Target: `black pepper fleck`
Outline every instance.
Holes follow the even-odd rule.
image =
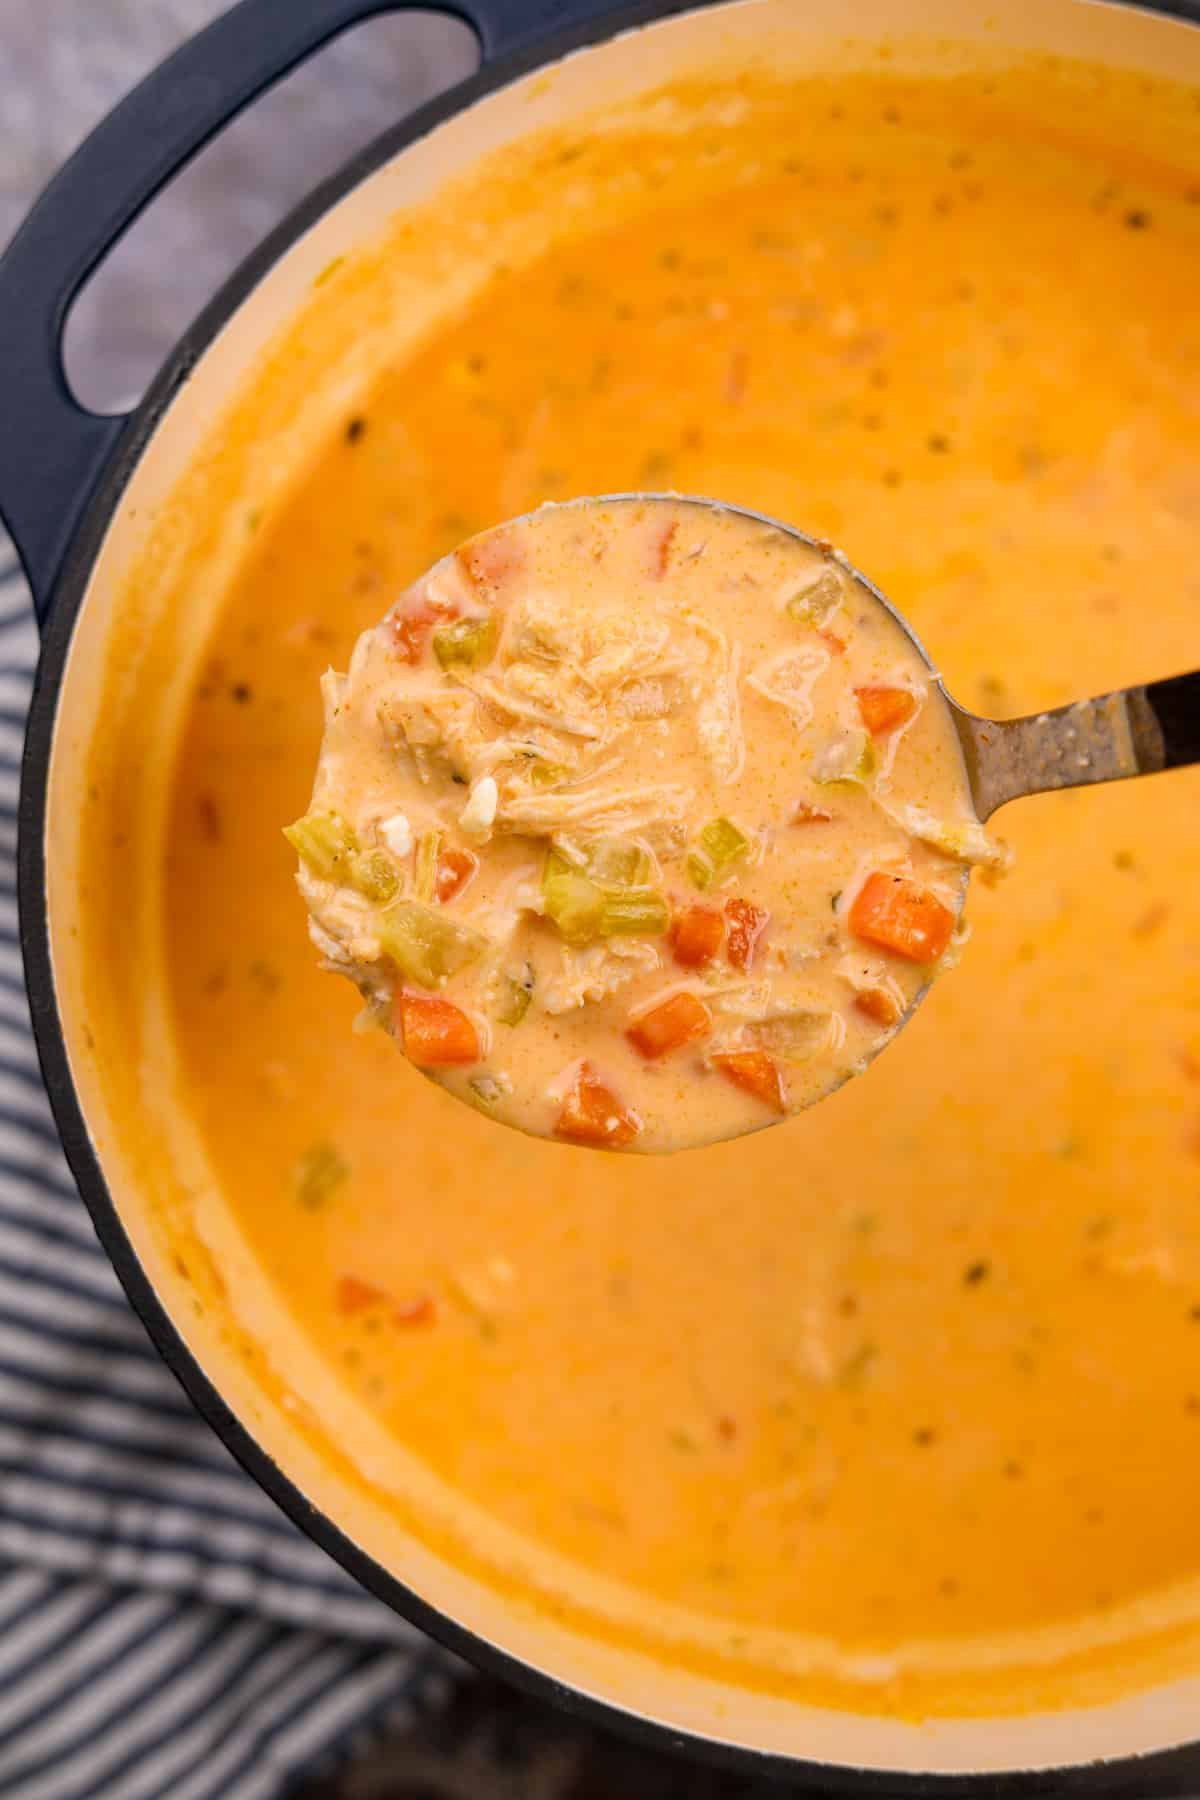
[[[1150,215],[1142,209],[1131,209],[1125,214],[1124,221],[1127,228],[1133,230],[1146,230],[1150,224]]]
[[[234,684],[231,689],[231,697],[237,704],[248,704],[252,698],[252,690],[248,683],[240,682]]]
[[[345,429],[345,441],[352,445],[358,443],[365,434],[367,427],[366,420],[361,416],[354,416],[348,422]]]
[[[988,1276],[990,1272],[990,1264],[983,1259],[972,1263],[965,1269],[963,1278],[965,1285],[976,1286],[983,1282]]]

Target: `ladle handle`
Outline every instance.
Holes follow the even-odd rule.
[[[1055,710],[1007,721],[991,721],[954,708],[977,814],[984,821],[1000,806],[1025,795],[1128,778],[1200,762],[1200,675],[1199,671],[1073,703]]]

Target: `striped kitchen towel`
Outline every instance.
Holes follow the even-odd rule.
[[[31,1800],[253,1800],[284,1794],[300,1774],[344,1755],[371,1730],[398,1722],[445,1681],[446,1660],[422,1636],[361,1589],[284,1517],[224,1450],[160,1362],[99,1247],[62,1155],[38,1071],[22,980],[15,888],[16,807],[23,725],[38,647],[27,592],[11,551],[0,536],[0,1794]]]

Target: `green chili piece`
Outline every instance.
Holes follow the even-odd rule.
[[[313,874],[322,879],[336,881],[346,878],[350,861],[359,853],[356,834],[340,815],[330,812],[311,811],[284,830],[283,834]]]
[[[500,1003],[497,1015],[500,1023],[512,1027],[519,1025],[525,1017],[531,1004],[536,980],[535,972],[531,963],[526,962],[518,972],[505,972],[501,982]]]
[[[443,912],[411,900],[402,900],[388,910],[381,918],[379,937],[382,951],[394,964],[403,978],[428,989],[438,988],[448,978],[479,957],[488,945],[483,935]]]
[[[381,851],[359,854],[351,863],[349,873],[350,884],[368,900],[376,904],[386,904],[395,897],[399,887],[399,877],[390,860]]]
[[[444,668],[455,666],[478,668],[490,661],[495,649],[498,634],[496,620],[490,615],[456,620],[438,628],[432,635],[432,647],[439,664]]]
[[[546,789],[558,783],[567,772],[562,765],[538,759],[530,766],[529,777],[531,786],[538,789]]]
[[[825,627],[841,604],[843,596],[842,582],[832,571],[826,570],[814,583],[791,597],[786,604],[787,614],[798,622],[817,628]]]

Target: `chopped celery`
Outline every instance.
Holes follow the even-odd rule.
[[[664,897],[645,884],[652,868],[648,854],[635,845],[609,839],[586,847],[586,872],[572,865],[559,845],[551,846],[544,866],[542,887],[546,913],[569,943],[580,946],[609,936],[666,932],[670,921],[670,909]]]
[[[841,579],[830,570],[825,570],[814,583],[792,596],[786,603],[786,612],[796,621],[818,628],[826,626],[843,601],[843,589]]]
[[[670,908],[664,896],[644,887],[610,892],[603,895],[599,932],[605,937],[631,934],[663,934],[668,930],[670,922]]]
[[[373,903],[383,904],[395,897],[399,884],[398,877],[388,858],[379,852],[360,852],[356,835],[347,822],[335,813],[311,812],[284,830],[284,834],[310,870],[322,879],[345,882]]]
[[[358,852],[357,838],[348,823],[336,813],[312,811],[284,830],[284,835],[313,874],[325,880],[338,880],[344,878],[351,860]]]
[[[395,965],[402,976],[427,989],[435,988],[483,953],[488,942],[481,934],[440,911],[411,900],[404,900],[391,907],[381,918],[379,936],[381,950]]]
[[[501,979],[500,1002],[497,1017],[502,1024],[513,1027],[521,1023],[528,1011],[532,1000],[536,977],[532,964],[526,961],[518,972],[506,971]]]
[[[543,882],[545,912],[569,943],[580,945],[588,943],[600,935],[606,895],[601,888],[586,876],[567,870],[551,872],[549,859]]]
[[[352,860],[349,871],[350,884],[368,900],[376,904],[385,904],[394,898],[399,888],[399,878],[395,869],[386,855],[378,851],[358,855]]]
[[[743,856],[749,847],[750,839],[732,820],[723,816],[707,823],[700,833],[697,848],[687,857],[687,868],[694,885],[701,890],[707,889],[724,870]]]
[[[864,787],[868,784],[877,766],[876,750],[867,731],[853,729],[823,748],[813,758],[809,768],[812,779],[822,785],[836,785],[840,783]]]
[[[423,902],[430,902],[435,898],[437,890],[437,872],[442,840],[442,835],[438,830],[420,834],[417,843],[414,880],[414,889],[417,899]]]
[[[497,637],[497,625],[493,616],[460,619],[439,627],[432,635],[432,647],[439,663],[444,669],[453,666],[480,667],[490,661],[495,649]]]

